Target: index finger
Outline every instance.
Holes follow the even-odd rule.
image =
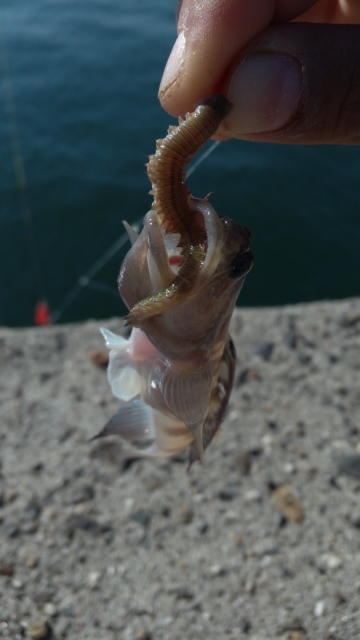
[[[241,49],[255,36],[273,22],[285,22],[297,17],[315,4],[314,0],[184,0],[179,14],[178,25],[179,34],[166,66],[160,87],[159,98],[164,108],[173,115],[184,116],[187,111],[191,111],[198,100],[205,95],[218,92],[228,68],[237,52]]]

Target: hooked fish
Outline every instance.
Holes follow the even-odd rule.
[[[133,453],[142,456],[171,456],[190,446],[189,464],[202,457],[224,417],[233,384],[236,352],[228,330],[236,299],[253,264],[253,256],[249,247],[250,234],[247,229],[224,216],[217,214],[207,199],[194,199],[185,183],[185,167],[197,152],[215,133],[220,123],[230,113],[231,105],[223,95],[218,94],[201,99],[193,113],[169,128],[167,137],[156,142],[156,154],[149,157],[147,172],[152,184],[153,206],[145,216],[143,229],[139,235],[125,222],[132,245],[122,264],[118,280],[119,292],[129,311],[125,323],[133,328],[128,340],[105,329],[101,330],[110,353],[108,377],[113,393],[122,403],[120,409],[109,421],[97,437],[115,434],[135,446]]]

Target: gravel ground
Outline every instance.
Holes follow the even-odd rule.
[[[118,440],[88,441],[117,409],[100,362],[104,347],[97,327],[101,324],[119,333],[123,324],[120,319],[37,329],[1,329],[0,403],[0,637],[87,640],[318,640],[359,640],[360,631],[360,299],[264,309],[236,310],[231,329],[238,353],[236,381],[227,418],[206,454],[204,466],[196,463],[188,474],[185,454],[171,460],[126,460]]]

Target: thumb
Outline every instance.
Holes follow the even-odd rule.
[[[268,28],[253,40],[240,54],[227,76],[222,89],[234,106],[232,112],[219,130],[220,136],[258,141],[296,144],[339,143],[353,144],[359,142],[360,109],[360,43],[358,27],[354,25],[328,25],[305,23],[289,23]]]

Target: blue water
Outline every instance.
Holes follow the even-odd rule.
[[[164,136],[168,125],[175,121],[158,106],[157,91],[163,68],[175,37],[174,3],[169,0],[16,0],[2,1],[1,16],[10,72],[0,71],[0,284],[0,325],[21,326],[32,324],[35,302],[45,295],[58,321],[63,322],[123,314],[124,308],[116,293],[116,278],[125,249],[117,253],[97,274],[93,286],[80,288],[72,301],[68,296],[80,278],[123,233],[121,220],[135,221],[150,208],[149,184],[144,167],[148,155],[154,152],[156,139]],[[358,149],[353,147],[265,145],[233,141],[219,145],[188,181],[195,195],[201,197],[212,191],[211,201],[218,212],[238,220],[251,229],[255,265],[238,300],[243,305],[269,305],[352,296],[359,293],[358,208]],[[19,133],[28,186],[27,195],[33,230],[24,223],[22,199],[16,183],[7,109],[7,90],[9,79],[13,89]]]

